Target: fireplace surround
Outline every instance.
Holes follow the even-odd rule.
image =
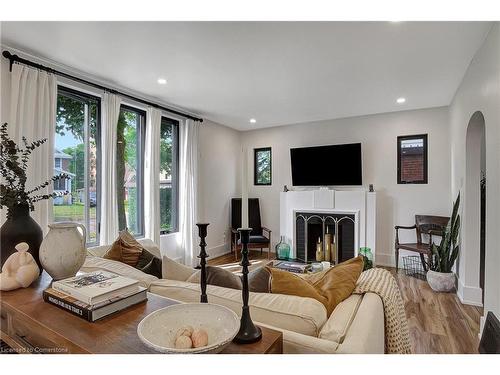
[[[296,190],[280,193],[280,234],[291,247],[290,256],[306,261],[315,261],[315,255],[316,246],[311,245],[313,240],[317,242],[319,237],[323,243],[326,230],[336,237],[338,250],[337,261],[342,261],[358,255],[359,247],[369,247],[374,255],[374,262],[376,262],[376,192],[370,192],[362,188],[350,190],[337,190],[325,188],[318,189]],[[305,222],[303,218],[296,219],[302,215],[309,219],[307,223],[307,239],[305,231]],[[341,241],[343,246],[338,246]],[[334,222],[337,222],[337,229]],[[297,228],[299,234],[297,238]]]

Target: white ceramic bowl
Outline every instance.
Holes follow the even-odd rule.
[[[221,351],[233,340],[240,328],[240,319],[233,311],[223,306],[206,303],[185,303],[174,305],[155,311],[144,318],[139,324],[137,330],[138,335],[142,342],[149,347],[157,351],[165,353],[187,354],[204,353],[217,353]],[[186,325],[190,325],[195,329],[201,328],[207,331],[208,337],[208,345],[200,348],[182,349],[176,349],[174,345],[177,330]]]

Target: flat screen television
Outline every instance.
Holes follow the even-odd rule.
[[[353,143],[351,144],[331,145],[290,149],[291,158],[292,184],[295,186],[322,186],[345,185],[362,185],[362,166],[361,143]]]

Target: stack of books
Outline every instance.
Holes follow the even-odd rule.
[[[296,262],[284,261],[276,261],[273,265],[273,267],[282,270],[290,272],[299,273],[306,273],[311,270],[311,265],[309,264]]]
[[[88,321],[92,322],[141,302],[147,300],[147,293],[146,288],[140,287],[138,281],[109,272],[105,271],[95,271],[95,272],[80,274],[74,277],[58,281],[54,281],[51,286],[43,292],[43,300],[67,311]]]

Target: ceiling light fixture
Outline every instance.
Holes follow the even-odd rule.
[[[167,80],[163,78],[160,78],[157,80],[158,84],[165,85],[167,82]]]
[[[396,100],[396,101],[398,104],[402,104],[406,102],[406,99],[403,97],[401,97]]]
[[[256,119],[252,118],[248,121],[253,124],[257,122]]]

